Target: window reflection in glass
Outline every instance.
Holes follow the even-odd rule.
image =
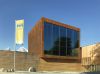
[[[53,28],[53,32],[52,30],[53,34],[53,37],[52,35],[53,39],[53,48],[52,46],[53,51],[53,55],[59,55],[59,51],[60,53],[59,48],[59,26],[53,25],[52,24]]]
[[[66,39],[67,41],[67,37],[66,28],[62,27],[60,27],[60,36],[59,34],[60,38],[60,55],[62,56],[66,56],[66,52],[67,44],[66,46],[67,42]]]
[[[55,25],[50,23],[44,22],[44,53],[50,55],[66,56],[77,56],[78,55],[79,41],[79,32],[78,32],[74,30],[70,29]]]
[[[51,54],[52,56],[52,25],[48,23],[45,22],[44,25],[45,23],[44,28],[44,51],[45,49],[44,53],[47,54]]]

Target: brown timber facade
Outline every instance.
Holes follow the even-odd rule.
[[[56,70],[60,71],[59,70],[65,71],[69,70],[70,71],[77,71],[82,68],[80,63],[81,61],[81,57],[80,42],[80,29],[73,26],[67,25],[69,24],[64,24],[50,19],[42,17],[36,24],[29,33],[28,36],[28,45],[29,53],[33,55],[36,55],[41,59],[39,60],[40,64],[38,65],[38,69],[36,70],[43,71],[56,71],[54,70],[58,71]],[[65,40],[65,45],[63,41],[62,42],[61,44],[60,40],[61,41],[61,38],[59,38],[60,42],[59,40],[57,44],[61,45],[60,46],[57,47],[59,47],[57,50],[56,46],[55,46],[51,48],[50,47],[51,46],[48,46],[50,42],[49,42],[50,38],[49,39],[46,37],[50,37],[51,36],[47,36],[47,34],[51,34],[52,32],[49,33],[49,31],[44,29],[49,25],[47,25],[45,26],[45,22],[46,22],[46,24],[50,23],[48,24],[51,25],[49,24],[54,24],[52,25],[60,28],[57,30],[61,31],[61,30],[60,27],[65,29],[72,30],[78,32],[78,34],[75,33],[75,38],[77,34],[77,38],[78,36],[76,43],[78,44],[74,44],[74,46],[72,45],[74,47],[70,48],[69,46],[71,46],[70,44],[74,42],[67,39],[69,38],[65,38],[66,41]],[[65,48],[65,50],[62,49],[62,47],[66,47]],[[61,33],[58,36],[62,34],[64,33],[58,32]],[[54,33],[52,34],[56,36],[58,35],[55,35]],[[61,66],[59,69],[58,66]],[[69,33],[65,35],[71,34]],[[51,41],[51,45],[53,44]],[[61,46],[62,43],[64,44]],[[51,28],[53,29],[55,27]],[[52,30],[54,31],[56,29]],[[71,36],[73,34],[72,32]],[[53,37],[53,36],[51,37],[52,39]],[[74,39],[75,41],[74,37],[72,40]],[[62,39],[63,40],[64,40],[64,38]],[[69,41],[70,43],[67,42]],[[52,66],[53,68],[50,67]],[[63,32],[65,30],[62,31]],[[66,31],[65,33],[67,33]],[[62,36],[64,36],[63,34]],[[56,38],[55,36],[54,38]],[[50,48],[50,50],[48,49]],[[77,69],[76,67],[77,65]],[[63,46],[64,45],[66,46]],[[69,50],[70,49],[72,50]]]

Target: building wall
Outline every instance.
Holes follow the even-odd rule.
[[[43,58],[45,59],[41,58],[39,63],[38,70],[41,71],[65,71],[78,72],[82,72],[86,69],[80,65],[82,64],[77,61],[78,60],[73,60],[69,59],[71,60],[65,59],[51,59]]]
[[[50,58],[52,59],[48,58],[49,59],[45,58],[40,58],[34,55],[30,54],[29,54],[26,52],[16,52],[15,67],[16,71],[28,71],[29,68],[32,67],[36,68],[37,71],[84,71],[84,68],[82,67],[80,62],[74,59],[73,60],[71,59],[72,60],[68,59],[70,60],[66,59],[58,59],[60,58],[56,59],[54,59]],[[0,51],[0,68],[4,68],[5,70],[14,69],[14,52],[12,51],[6,51],[2,50],[4,51]]]
[[[28,44],[29,54],[32,54],[38,56],[39,60],[38,61],[38,65],[37,70],[40,71],[83,71],[83,67],[82,67],[80,62],[81,60],[80,42],[80,36],[79,39],[79,48],[78,53],[79,51],[78,57],[64,56],[66,57],[58,56],[53,57],[55,56],[49,56],[49,57],[44,54],[44,27],[43,25],[44,21],[50,23],[60,26],[64,26],[63,27],[72,29],[77,31],[80,32],[80,29],[66,24],[61,23],[45,18],[41,18],[32,29],[29,33],[28,36]]]
[[[37,67],[37,59],[36,61],[37,58],[32,55],[31,55],[26,52],[16,52],[15,62],[16,60],[15,65],[15,69],[19,71],[29,71],[27,70],[31,67]],[[6,51],[2,50],[4,51],[0,51],[0,68],[4,68],[5,70],[9,69],[7,70],[11,69],[14,69],[14,52],[12,51]],[[35,60],[34,61],[34,59],[35,59]]]
[[[83,67],[84,67],[89,71],[100,71],[100,43],[95,43],[97,44],[94,44],[82,47],[82,61],[81,59],[82,63]]]
[[[30,54],[34,54],[40,57],[45,57],[44,50],[44,27],[43,23],[46,22],[54,24],[58,26],[62,26],[66,28],[72,29],[78,31],[80,35],[80,29],[73,26],[71,26],[67,24],[59,23],[61,22],[54,21],[50,19],[42,17],[36,24],[29,33],[28,36],[28,46],[29,52]],[[80,60],[81,59],[80,55],[81,57],[80,46],[80,36],[79,38],[79,46],[78,55],[77,59]]]
[[[39,55],[37,56],[42,56],[42,52],[43,54],[42,49],[43,45],[42,47],[43,42],[42,37],[42,33],[43,29],[42,31],[43,24],[42,26],[42,21],[41,20],[36,23],[36,24],[29,33],[28,36],[28,49],[30,50],[28,50],[30,54]]]
[[[82,65],[87,65],[91,64],[91,58],[92,56],[91,52],[92,52],[95,45],[96,44],[92,45],[82,47]]]
[[[99,58],[97,61],[98,56],[100,56],[99,51],[100,47],[100,43],[95,43],[97,44],[94,44],[82,47],[82,64],[84,65],[88,65],[92,63],[94,63],[92,62],[96,60],[96,62],[95,63],[99,61],[100,61]],[[96,53],[96,51],[97,51],[97,52]]]
[[[68,28],[79,32],[79,40],[78,43],[79,43],[78,57],[77,58],[78,60],[81,60],[81,51],[80,51],[80,29],[76,27],[67,24],[61,23],[50,19],[52,19],[44,18],[44,17],[42,19],[43,22],[47,22],[58,26],[61,26],[62,27]],[[43,57],[45,57],[45,54],[43,54],[44,56]],[[43,43],[43,47],[44,47],[44,43]],[[43,48],[43,52],[44,52],[44,48]],[[43,33],[43,35],[45,34]],[[73,58],[72,56],[71,58]],[[43,39],[44,42],[44,39]],[[68,58],[66,57],[66,58]],[[44,28],[44,27],[43,27]],[[44,30],[44,29],[43,29]],[[44,37],[43,37],[44,38]],[[60,56],[59,56],[60,57]]]

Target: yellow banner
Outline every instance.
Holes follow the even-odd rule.
[[[17,20],[15,21],[16,25],[16,44],[23,44],[24,40],[24,20]]]

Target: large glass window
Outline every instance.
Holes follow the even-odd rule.
[[[51,54],[52,55],[53,54],[52,49],[53,44],[52,43],[52,34],[53,36],[52,31],[52,25],[50,24],[45,22],[44,25],[45,23],[44,28],[44,53],[47,54]]]
[[[71,29],[67,29],[67,55],[70,56],[72,55],[72,36],[71,38],[72,34],[72,30]]]
[[[74,56],[78,55],[78,49],[77,48],[79,47],[78,44],[79,46],[78,42],[79,44],[78,38],[79,40],[79,33],[77,31],[69,29],[67,29],[67,55],[70,56]]]
[[[60,38],[60,55],[62,56],[66,56],[66,52],[67,44],[67,39],[66,41],[67,37],[66,28],[62,27],[60,27],[60,36],[59,34]]]
[[[53,51],[53,55],[59,55],[59,51],[60,53],[59,48],[59,26],[53,25],[52,24],[53,28],[53,32],[52,30],[53,34],[53,37],[52,35],[53,39],[53,49],[52,47]]]
[[[44,53],[50,55],[66,56],[77,56],[78,54],[78,49],[77,49],[79,46],[79,32],[78,32],[74,30],[70,29],[55,25],[50,23],[44,22]]]

